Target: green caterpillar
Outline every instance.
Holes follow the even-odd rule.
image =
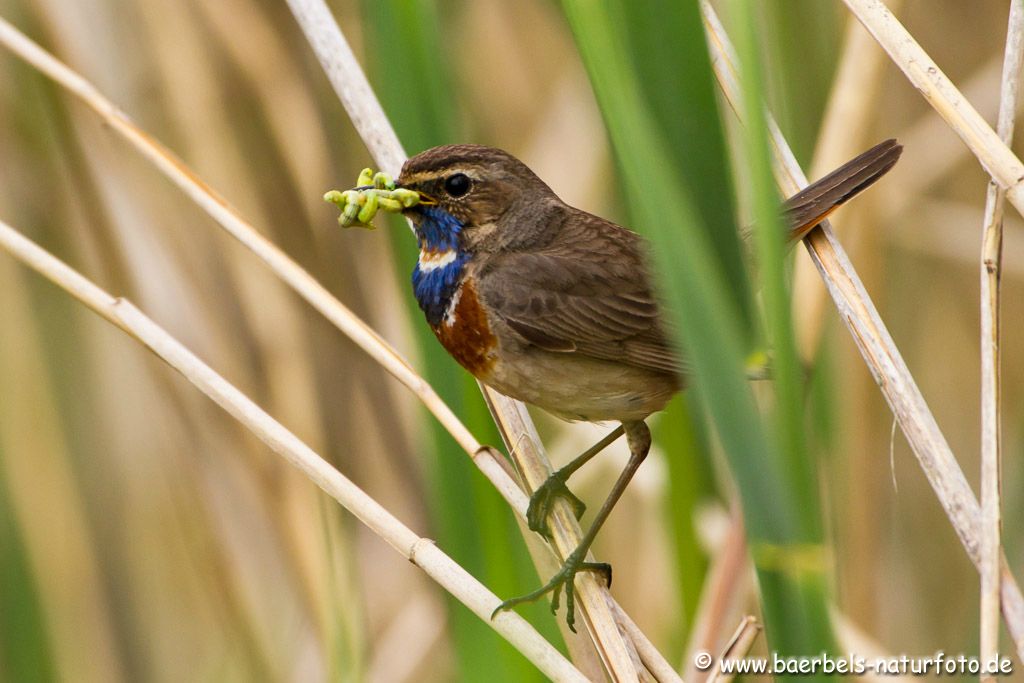
[[[358,227],[374,229],[371,222],[379,210],[397,213],[414,206],[420,203],[421,198],[418,192],[402,188],[396,188],[394,179],[382,172],[374,173],[372,169],[366,168],[361,171],[355,188],[345,191],[331,190],[324,195],[324,200],[337,205],[341,212],[338,221],[343,228]]]

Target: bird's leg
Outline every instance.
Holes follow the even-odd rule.
[[[542,587],[526,595],[505,601],[494,610],[492,618],[500,611],[512,608],[516,605],[534,601],[549,592],[553,592],[551,609],[553,613],[557,612],[561,592],[564,587],[566,598],[566,621],[571,631],[575,632],[574,596],[574,578],[579,571],[592,571],[604,574],[607,584],[611,586],[612,572],[610,564],[585,561],[587,554],[599,531],[640,465],[648,454],[651,443],[650,431],[643,421],[622,423],[630,449],[630,457],[625,468],[616,481],[609,495],[598,512],[592,524],[575,550],[567,557],[559,571]]]
[[[586,505],[568,489],[566,482],[572,474],[623,434],[624,429],[621,425],[582,454],[550,475],[547,480],[536,489],[531,496],[527,510],[526,516],[529,529],[538,533],[550,540],[551,535],[546,522],[555,501],[558,497],[563,497],[572,505],[576,518],[580,519],[585,511]]]

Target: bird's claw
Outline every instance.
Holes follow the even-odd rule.
[[[542,535],[550,540],[551,536],[546,523],[555,501],[560,497],[566,499],[572,507],[577,521],[583,516],[586,506],[578,497],[569,490],[566,484],[566,476],[558,471],[549,476],[547,480],[536,489],[531,496],[527,510],[526,517],[529,529]]]
[[[582,560],[583,554],[576,550],[566,559],[561,568],[544,586],[528,594],[504,601],[491,613],[492,620],[499,612],[510,609],[518,605],[533,602],[549,592],[553,592],[551,607],[552,614],[556,614],[560,604],[560,597],[564,587],[566,598],[566,622],[570,630],[575,634],[575,594],[574,581],[577,573],[581,571],[589,571],[601,574],[605,579],[607,586],[611,587],[612,575],[612,568],[610,564],[601,562],[587,562]]]

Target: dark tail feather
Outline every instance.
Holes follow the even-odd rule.
[[[792,241],[800,240],[839,206],[872,184],[892,168],[900,157],[902,146],[893,138],[877,145],[848,162],[833,172],[805,188],[785,202],[783,206],[784,214],[790,229],[789,236]]]

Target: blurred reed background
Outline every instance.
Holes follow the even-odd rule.
[[[187,384],[114,329],[3,254],[0,258],[0,680],[530,680],[541,675],[500,638]],[[77,102],[5,51],[0,52],[0,216],[113,292],[127,296],[418,532],[428,536],[502,597],[530,591],[539,582],[512,513],[452,441],[396,382],[271,275]],[[326,189],[348,186],[370,161],[284,3],[253,0],[0,0],[0,14],[85,75],[147,131],[166,143],[243,214],[410,358],[483,442],[500,443],[475,384],[439,349],[415,308],[407,282],[415,257],[415,241],[399,220],[371,232],[337,230],[334,210],[319,199]],[[974,488],[978,490],[978,259],[986,176],[961,143],[835,2],[769,0],[755,4],[771,106],[800,160],[814,178],[883,138],[898,137],[907,149],[893,173],[835,217],[836,227]],[[628,224],[632,215],[588,75],[586,25],[551,1],[333,1],[332,5],[408,151],[463,140],[504,147],[523,159],[568,202]],[[835,552],[827,577],[839,611],[891,653],[977,652],[978,578],[899,431],[833,307],[802,306],[818,277],[803,278],[807,255],[797,249],[796,334],[810,363],[802,425],[819,472],[821,509],[799,509],[822,527]],[[615,565],[614,595],[671,661],[681,665],[710,561],[722,547],[736,484],[690,395],[655,422],[655,449],[598,539],[596,554]],[[675,93],[699,40],[673,31],[673,9],[608,0],[630,55],[628,66],[675,162],[729,182],[714,145],[694,158],[675,158],[703,134],[685,124],[715,111]],[[990,121],[995,119],[1008,1],[904,0],[900,19]],[[1008,209],[1003,287],[1004,541],[1011,566],[1020,566],[1024,362],[1017,323],[1024,314],[1024,221]],[[535,413],[553,460],[564,463],[604,433],[601,428],[564,424]],[[573,489],[596,508],[626,458],[620,444],[574,477]],[[523,611],[547,637],[561,638],[544,604]],[[738,588],[730,625],[758,603]],[[704,221],[734,213],[730,207],[699,206]],[[726,137],[737,133],[726,106]]]

